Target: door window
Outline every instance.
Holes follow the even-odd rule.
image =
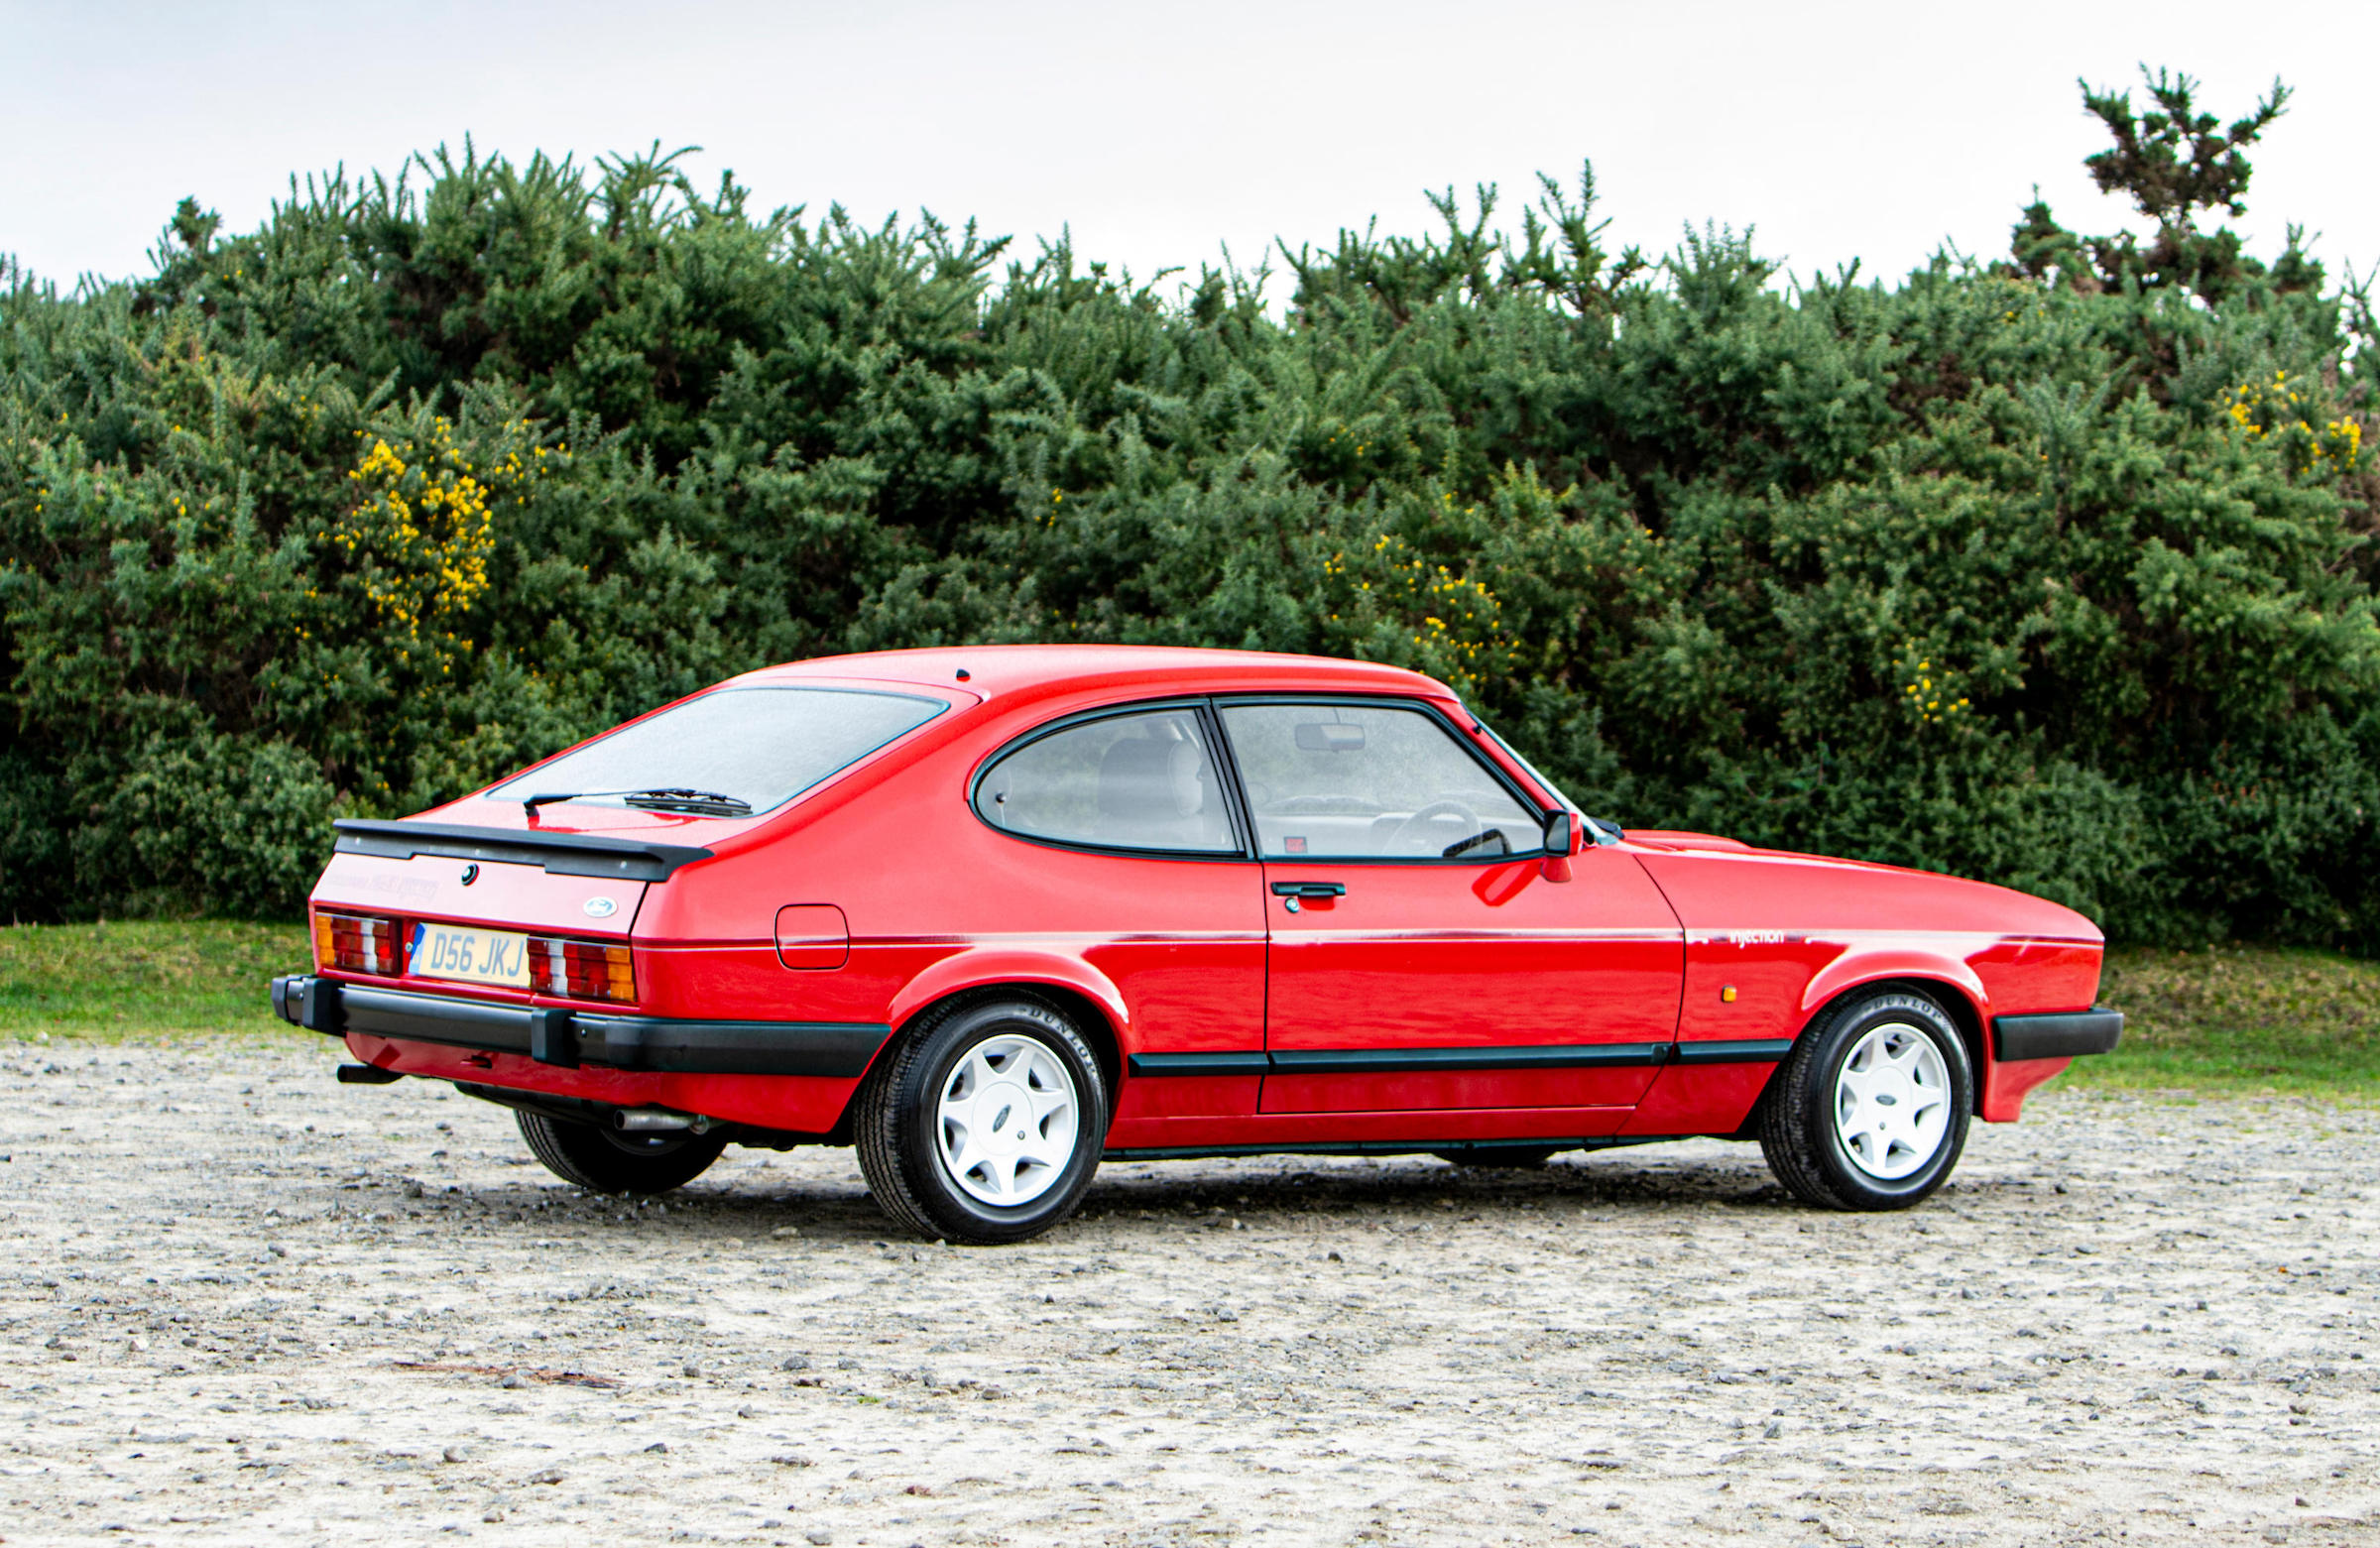
[[[1168,709],[1101,718],[1040,737],[1003,756],[978,781],[975,808],[993,827],[1035,839],[1121,849],[1224,854],[1239,853],[1214,766],[1194,710]]]
[[[1488,860],[1541,851],[1541,822],[1433,717],[1414,709],[1317,704],[1225,705],[1220,711],[1248,793],[1262,856],[1269,858]]]

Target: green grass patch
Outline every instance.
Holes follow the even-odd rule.
[[[0,1036],[52,1035],[100,1036],[162,1032],[267,1032],[287,1026],[270,1012],[270,981],[275,975],[307,970],[311,956],[302,924],[132,921],[65,925],[19,925],[0,928]]]
[[[2268,1092],[2369,1100],[2380,1099],[2380,963],[2315,950],[2253,946],[2228,946],[2182,952],[2127,948],[2110,952],[2098,999],[2126,1014],[2123,1042],[2112,1056],[2077,1060],[2060,1084],[2096,1088]]]
[[[2305,949],[2230,946],[2182,952],[2130,948],[2111,951],[2099,999],[2127,1013],[2124,1041],[2110,1057],[2079,1060],[2059,1084],[2095,1089],[2182,1089],[2220,1092],[2269,1092],[2380,1101],[2380,963]],[[310,955],[301,924],[139,921],[0,928],[0,1035],[102,1036],[155,1033],[273,1032],[284,1027],[269,1012],[269,980],[276,974],[306,970]]]

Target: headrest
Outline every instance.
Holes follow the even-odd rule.
[[[1195,814],[1205,806],[1205,789],[1200,775],[1202,761],[1198,748],[1192,742],[1131,738],[1114,743],[1102,758],[1097,806],[1102,817],[1121,818],[1174,817]]]

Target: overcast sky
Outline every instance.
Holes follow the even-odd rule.
[[[2372,188],[2370,76],[2380,53],[2380,7],[2288,5],[1873,4],[1204,3],[1195,5],[683,0],[679,3],[129,4],[0,1],[0,247],[46,278],[135,275],[179,196],[193,194],[240,230],[259,224],[296,171],[395,169],[410,152],[464,139],[511,156],[700,145],[688,164],[705,183],[730,168],[762,206],[838,201],[868,218],[924,207],[1029,241],[1070,224],[1079,252],[1139,273],[1236,255],[1246,267],[1275,238],[1326,244],[1341,225],[1417,232],[1431,221],[1423,189],[1495,180],[1515,202],[1541,169],[1569,179],[1592,157],[1615,239],[1667,251],[1688,222],[1755,226],[1759,248],[1804,275],[1853,260],[1895,277],[1944,242],[1994,257],[2036,182],[2068,225],[2106,231],[2126,213],[2090,186],[2080,160],[2103,143],[2074,84],[2134,82],[2142,60],[2203,77],[2202,103],[2229,120],[2280,74],[2299,94],[2259,151],[2244,230],[2269,255],[2290,220],[2316,230],[2332,274],[2380,261],[2380,203]]]

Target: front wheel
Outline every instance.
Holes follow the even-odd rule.
[[[855,1138],[863,1173],[880,1208],[896,1223],[926,1238],[982,1245],[1012,1243],[1037,1236],[1071,1215],[1097,1168],[1108,1126],[1108,1099],[1100,1066],[1083,1036],[1066,1016],[1039,1001],[1003,998],[930,1012],[871,1074],[860,1096]]]
[[[1964,1044],[1946,1012],[1932,1001],[1907,993],[1877,993],[1849,1002],[1804,1032],[1778,1074],[1757,1126],[1764,1156],[1781,1183],[1802,1202],[1823,1208],[1869,1211],[1908,1208],[1928,1196],[1946,1182],[1962,1151],[1973,1106],[1973,1076]]]
[[[645,1195],[666,1192],[693,1180],[717,1160],[727,1141],[723,1132],[700,1135],[684,1131],[650,1133],[622,1133],[591,1124],[574,1123],[517,1109],[520,1131],[538,1160],[562,1180],[596,1192]]]

